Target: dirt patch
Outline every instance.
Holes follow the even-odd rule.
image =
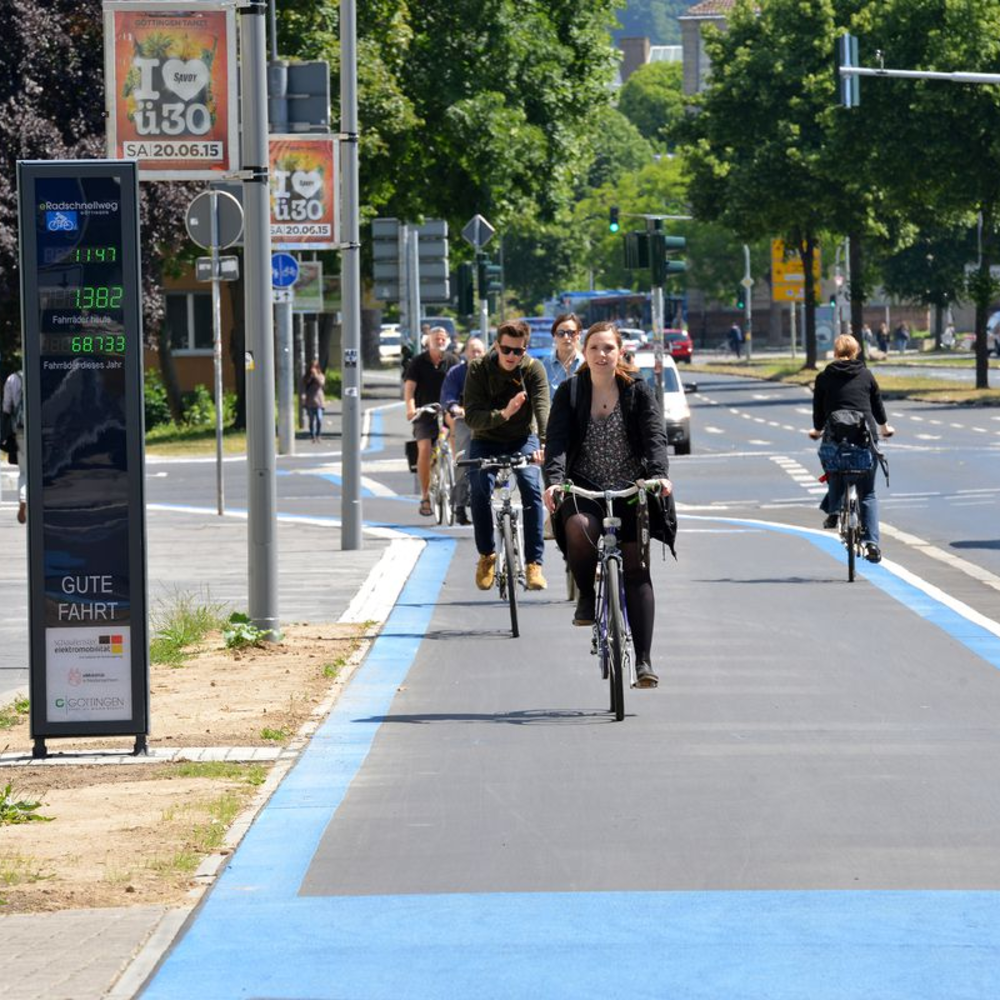
[[[50,820],[0,825],[0,913],[131,905],[183,903],[194,882],[195,870],[206,855],[222,850],[229,825],[260,791],[270,764],[127,763],[67,764],[0,768],[0,794],[9,782],[12,802],[42,802],[37,812]],[[215,633],[181,666],[154,665],[151,670],[151,748],[288,746],[303,726],[327,707],[365,648],[365,629],[354,625],[288,625],[282,643],[238,651],[227,650]],[[53,758],[94,750],[132,750],[132,737],[95,740],[47,740]],[[23,716],[12,728],[0,731],[0,747],[7,753],[31,754],[28,720]]]

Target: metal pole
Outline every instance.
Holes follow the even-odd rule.
[[[219,244],[218,193],[213,191],[210,195],[210,234],[212,278],[211,282],[213,329],[213,362],[216,434],[216,460],[217,514],[222,517],[224,510],[223,446],[223,398],[221,304],[219,266]]]
[[[790,327],[791,349],[791,355],[794,360],[796,356],[796,305],[794,301],[790,303]]]
[[[262,0],[251,0],[240,12],[243,137],[242,141],[243,199],[245,218],[245,308],[248,357],[247,374],[248,538],[248,611],[253,625],[276,636],[281,628],[278,620],[276,510],[276,468],[274,430],[274,361],[271,293],[271,256],[265,68],[265,25],[266,3]]]
[[[277,352],[276,356],[278,408],[278,453],[282,455],[295,455],[295,439],[293,421],[294,393],[294,368],[292,354],[292,301],[279,302],[275,307],[277,319]]]
[[[843,289],[844,293],[843,300],[843,309],[846,309],[848,318],[846,332],[852,332],[850,321],[851,311],[851,274],[850,251],[850,237],[845,237],[844,244],[845,249],[844,282]],[[838,329],[838,333],[845,332],[843,322]],[[861,340],[861,332],[859,329],[856,333],[859,341]]]
[[[414,353],[419,353],[423,348],[420,333],[422,325],[422,306],[420,294],[419,261],[419,229],[415,226],[408,226],[408,233],[405,264],[408,278],[407,282],[409,302],[409,312],[412,318],[412,326],[415,332]]]
[[[662,406],[663,398],[663,374],[664,338],[663,334],[664,324],[663,320],[664,308],[664,292],[662,286],[652,286],[652,316],[654,352],[654,373],[658,405]]]
[[[361,317],[358,151],[356,0],[340,0],[340,24],[341,130],[343,134],[341,158],[342,233],[341,272],[342,296],[342,348],[343,352],[341,546],[343,551],[363,548],[360,476],[362,362],[361,357]]]
[[[294,368],[294,382],[296,387],[302,386],[308,363],[306,356],[304,329],[304,315],[300,313],[293,313],[293,346]],[[299,430],[303,430],[307,427],[305,409],[301,402],[301,390],[294,396],[300,400],[298,404],[293,403],[293,411],[296,415],[295,425]]]
[[[750,249],[748,245],[743,244],[745,268],[744,284],[745,292],[744,300],[745,306],[745,340],[747,361],[752,360],[752,290],[753,282],[751,274]]]

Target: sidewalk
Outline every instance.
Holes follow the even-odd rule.
[[[132,997],[168,947],[198,901],[196,897],[185,908],[141,907],[0,916],[0,961],[8,971],[2,991],[5,1000],[125,1000]],[[410,539],[393,540],[393,531],[366,531],[363,550],[341,552],[340,531],[333,518],[280,518],[278,527],[279,617],[284,622],[383,619],[421,546]],[[154,506],[147,511],[149,593],[150,607],[179,591],[200,594],[244,610],[247,602],[246,519]],[[0,543],[8,557],[0,561],[0,599],[8,611],[0,625],[0,699],[5,704],[27,681],[25,566],[21,551],[24,531],[16,524],[6,490],[0,510]],[[256,805],[260,806],[295,761],[305,736],[281,753]],[[196,873],[203,890],[211,884],[223,858],[213,857]],[[166,759],[178,751],[157,749],[154,737],[150,743],[152,759]],[[237,819],[238,836],[248,828],[253,814]],[[121,763],[119,756],[93,759],[85,762]],[[240,748],[225,748],[225,752],[239,756]],[[19,766],[61,766],[51,760],[45,764]],[[329,553],[329,559],[316,559],[317,553]]]

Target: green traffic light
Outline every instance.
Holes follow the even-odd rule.
[[[620,230],[619,217],[619,209],[616,207],[611,207],[609,211],[609,231],[612,233],[616,233]]]

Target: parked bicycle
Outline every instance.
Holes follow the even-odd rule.
[[[442,422],[439,428],[439,433],[432,450],[429,487],[428,491],[437,524],[454,524],[455,515],[453,500],[455,489],[455,472],[449,432]],[[414,414],[412,421],[425,414],[439,416],[443,413],[440,404],[434,403],[419,407]]]
[[[513,470],[530,465],[530,458],[522,454],[515,454],[462,460],[456,464],[460,467],[483,469],[497,469],[491,501],[494,520],[495,549],[496,553],[495,580],[501,601],[509,603],[512,637],[519,637],[517,588],[527,589],[523,555],[523,509]]]
[[[627,673],[630,687],[636,687],[635,656],[625,599],[623,559],[617,536],[622,520],[614,515],[613,502],[638,497],[638,503],[645,508],[649,493],[659,492],[660,482],[637,481],[633,486],[618,490],[591,491],[575,486],[570,481],[557,488],[564,495],[576,495],[605,503],[606,515],[602,521],[604,532],[597,541],[598,557],[596,585],[595,620],[593,624],[591,654],[598,655],[602,678],[610,682],[610,709],[618,722],[623,720],[625,679]]]

